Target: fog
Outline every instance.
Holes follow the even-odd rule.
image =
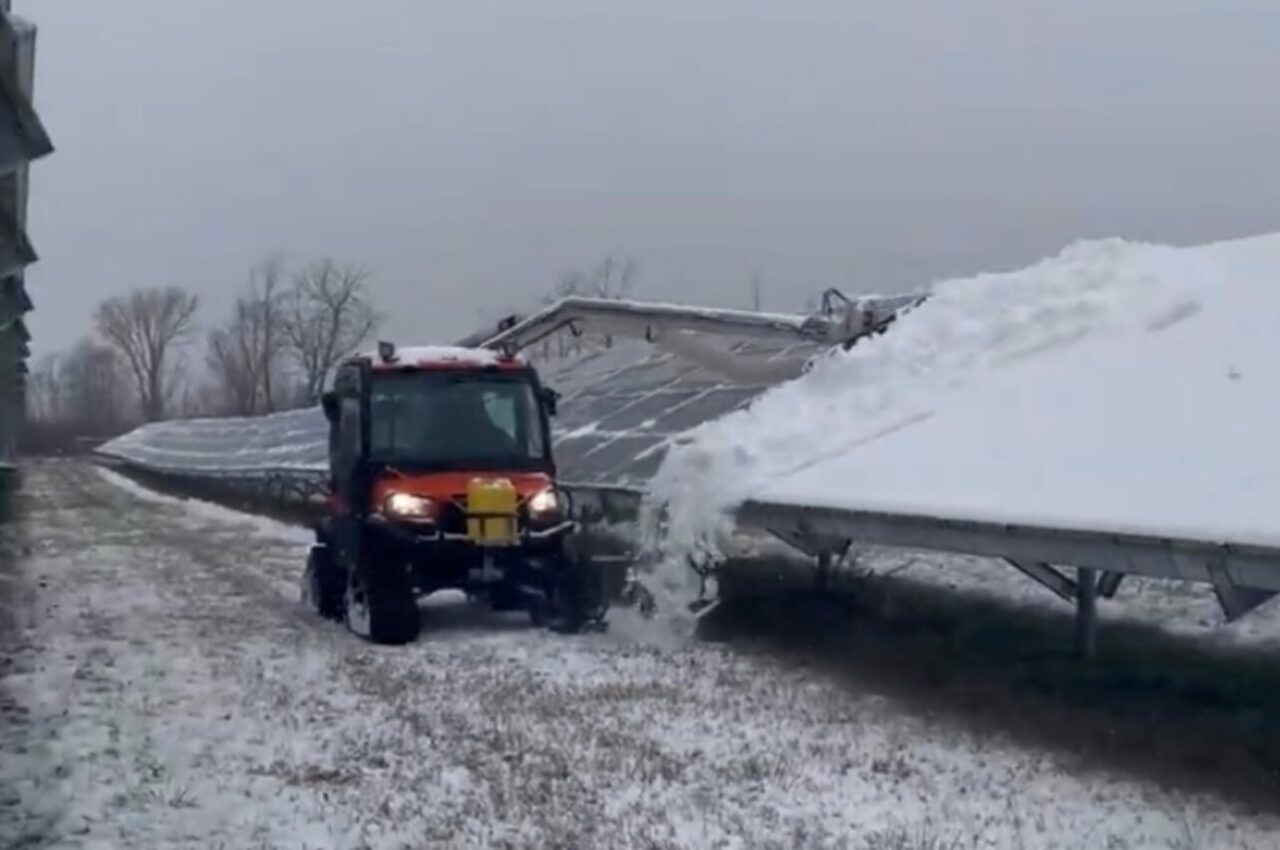
[[[367,265],[388,320],[383,334],[405,341],[452,340],[486,315],[536,302],[568,270],[591,266],[608,254],[637,261],[637,296],[747,306],[752,277],[760,278],[766,308],[796,309],[823,287],[887,291],[1034,260],[1077,238],[1106,236],[1190,243],[1280,229],[1280,49],[1280,6],[1272,0],[1125,0],[923,2],[684,0],[436,3],[422,0],[225,0],[216,4],[161,0],[16,0],[16,10],[41,26],[36,103],[59,150],[35,165],[29,229],[42,259],[29,272],[36,353],[65,347],[86,331],[95,302],[137,285],[181,284],[202,294],[205,323],[218,319],[255,261],[276,250],[297,261],[324,255]]]

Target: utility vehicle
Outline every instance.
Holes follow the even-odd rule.
[[[441,347],[400,349],[382,342],[375,352],[354,357],[341,364],[321,404],[329,424],[329,495],[303,577],[303,597],[323,616],[345,622],[351,631],[375,643],[400,644],[415,640],[421,624],[417,599],[440,589],[459,589],[499,610],[527,610],[537,624],[568,632],[602,626],[607,602],[600,574],[578,549],[569,493],[557,486],[549,423],[556,410],[557,394],[541,385],[535,369],[515,355],[480,349]]]

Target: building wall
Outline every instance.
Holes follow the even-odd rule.
[[[48,138],[32,106],[35,64],[36,28],[29,23],[10,14],[11,0],[0,0],[0,173],[0,359],[0,466],[10,466],[15,455],[17,435],[23,416],[28,336],[23,316],[31,307],[31,299],[26,290],[23,270],[36,256],[25,233],[29,187],[28,161],[51,151]]]

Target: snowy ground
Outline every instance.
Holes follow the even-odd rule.
[[[0,532],[0,847],[286,848],[517,847],[1042,848],[1274,848],[1280,820],[1221,794],[1194,793],[1055,744],[1042,746],[1000,732],[1002,717],[981,730],[945,712],[923,710],[887,673],[854,664],[909,656],[869,654],[844,667],[795,643],[782,649],[762,616],[752,637],[691,644],[663,642],[622,618],[610,634],[565,639],[529,628],[521,617],[490,614],[450,599],[431,604],[423,640],[406,648],[373,648],[300,609],[294,591],[305,539],[297,530],[217,509],[147,497],[82,465],[54,463],[29,468],[17,518]]]

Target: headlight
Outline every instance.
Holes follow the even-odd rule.
[[[429,521],[435,518],[436,510],[436,505],[431,499],[403,492],[393,492],[386,497],[383,504],[384,513],[388,516],[397,519],[416,521]]]
[[[560,515],[563,511],[562,499],[554,488],[549,487],[540,491],[530,498],[528,502],[528,509],[531,517],[538,519],[548,519]]]

